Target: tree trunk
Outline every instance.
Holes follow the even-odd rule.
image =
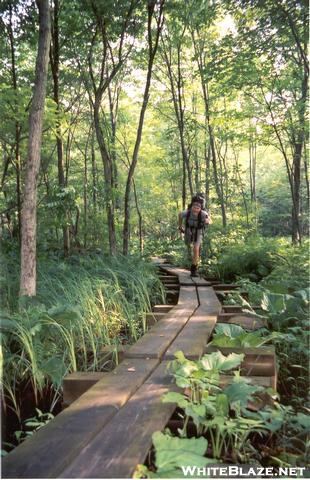
[[[129,249],[130,223],[130,196],[132,180],[138,159],[138,155],[141,142],[145,114],[148,104],[153,65],[158,45],[159,38],[163,23],[163,12],[164,0],[160,0],[157,13],[158,16],[157,21],[157,29],[155,35],[155,39],[152,38],[152,20],[156,2],[152,1],[148,1],[148,40],[149,54],[147,75],[139,121],[133,155],[128,174],[125,193],[123,237],[123,254],[127,256]]]
[[[20,149],[20,143],[21,127],[17,119],[15,122],[15,160],[16,182],[17,209],[18,221],[18,237],[19,243],[21,246],[21,172]],[[13,13],[12,10],[12,6],[10,3],[9,8],[10,16],[9,20],[8,31],[11,53],[11,71],[13,88],[16,94],[15,101],[15,105],[16,111],[18,110],[17,99],[17,78],[16,63],[15,46],[13,29],[12,22]]]
[[[94,121],[96,134],[99,147],[103,163],[105,184],[105,197],[107,217],[108,224],[109,238],[109,246],[111,256],[116,254],[116,236],[115,231],[114,208],[112,185],[112,169],[111,160],[105,144],[104,138],[101,127],[100,122],[100,117],[99,113],[102,95],[99,93],[96,97],[94,107]]]
[[[33,99],[32,100],[29,119],[29,136],[28,151],[25,180],[23,207],[22,208],[22,232],[21,255],[20,295],[32,296],[36,295],[36,240],[37,220],[36,216],[37,212],[37,182],[40,165],[40,153],[42,138],[42,131],[44,107],[46,92],[46,86],[50,44],[51,36],[51,27],[49,5],[48,0],[36,0],[39,11],[39,36]]]
[[[58,166],[58,181],[60,189],[64,189],[66,185],[63,155],[63,142],[60,118],[59,82],[59,23],[59,0],[54,0],[53,24],[52,27],[52,43],[50,53],[50,59],[53,82],[53,97],[57,107],[56,135]],[[70,240],[68,220],[68,215],[65,213],[65,224],[63,227],[63,239],[64,257],[68,257],[70,248]]]
[[[50,54],[50,59],[53,82],[53,97],[57,107],[56,135],[58,166],[58,182],[61,189],[65,188],[66,184],[64,168],[63,151],[63,142],[60,118],[59,82],[59,24],[59,0],[54,0],[53,24],[52,27],[52,42]],[[65,214],[65,224],[63,227],[63,241],[64,255],[66,258],[69,254],[70,246],[70,241],[69,228],[67,214]]]

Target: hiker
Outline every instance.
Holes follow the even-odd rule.
[[[196,277],[198,276],[197,271],[200,255],[200,248],[203,236],[204,227],[212,222],[209,214],[204,208],[204,197],[200,194],[196,194],[189,205],[187,210],[179,213],[179,230],[182,236],[184,232],[184,240],[190,253],[191,245],[193,248],[192,255],[191,276]],[[184,229],[183,223],[185,223],[185,227]]]

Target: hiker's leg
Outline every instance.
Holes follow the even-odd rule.
[[[197,266],[199,262],[200,252],[200,244],[194,244],[193,249],[193,264]]]

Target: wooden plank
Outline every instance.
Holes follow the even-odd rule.
[[[74,372],[65,376],[63,380],[63,405],[67,407],[80,397],[84,393],[91,387],[105,376],[108,372]]]
[[[240,285],[232,284],[218,283],[213,286],[213,288],[216,290],[223,290],[221,291],[230,290],[234,290],[240,288]]]
[[[161,358],[164,353],[182,329],[194,311],[198,306],[198,301],[195,287],[181,287],[178,305],[173,308],[160,323],[158,323],[146,334],[137,341],[125,354],[125,358]]]
[[[226,297],[227,295],[235,293],[239,294],[240,296],[244,298],[248,298],[248,292],[243,290],[216,290],[216,294],[221,295]]]
[[[244,353],[245,357],[241,365],[241,371],[243,375],[248,376],[276,376],[276,369],[275,350],[274,346],[267,346],[252,348],[229,347],[207,346],[205,349],[204,353],[210,353],[220,351],[225,355],[232,353]]]
[[[156,431],[164,428],[175,409],[175,405],[170,403],[162,403],[161,399],[162,395],[169,391],[181,391],[172,381],[170,375],[166,372],[167,362],[163,362],[145,383],[109,423],[81,452],[75,460],[61,474],[59,478],[131,478],[137,464],[143,463],[152,443],[152,434]]]
[[[177,351],[181,350],[188,359],[198,359],[203,353],[206,344],[217,322],[217,316],[221,309],[221,305],[214,292],[213,288],[209,287],[200,287],[197,288],[200,305],[199,307],[190,318],[182,330],[170,346],[164,357],[166,359],[172,359]]]
[[[258,386],[262,386],[267,388],[272,386],[273,384],[273,377],[255,376],[242,376],[245,378],[249,381],[250,384]],[[220,386],[223,387],[232,383],[233,379],[233,375],[220,375]]]
[[[172,305],[155,305],[153,308],[154,313],[166,313],[170,311],[173,307]]]
[[[224,312],[243,312],[243,309],[247,307],[245,307],[241,305],[222,305],[222,308]],[[250,307],[254,310],[259,310],[262,308],[259,306],[252,306]],[[245,311],[244,313],[246,313]]]
[[[234,324],[238,325],[247,330],[255,330],[266,327],[267,325],[266,321],[264,321],[256,317],[250,316],[246,314],[242,315],[239,313],[226,313],[218,315],[218,323],[225,323]]]
[[[163,270],[170,274],[177,275],[179,280],[179,283],[183,285],[193,285],[193,282],[191,276],[190,278],[190,273],[188,270],[174,267],[161,266]]]
[[[212,284],[212,283],[206,280],[202,277],[198,276],[200,277],[191,277],[193,282],[196,286],[211,286]]]
[[[168,314],[164,313],[159,313],[149,312],[151,313],[146,313],[146,322],[148,327],[150,327],[154,325],[159,321],[163,319]]]
[[[79,454],[80,450],[92,440],[103,427],[118,411],[136,391],[158,365],[158,360],[145,360],[141,361],[133,359],[125,360],[112,372],[107,373],[103,379],[99,381],[70,406],[58,415],[54,419],[2,459],[2,476],[6,478],[56,478],[65,467]]]

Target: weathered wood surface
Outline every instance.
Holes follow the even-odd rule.
[[[216,291],[219,290],[225,291],[228,290],[235,290],[241,287],[239,286],[241,285],[231,284],[217,283],[213,285],[213,287]]]
[[[53,419],[49,424],[43,427],[33,436],[19,446],[2,459],[2,478],[56,478],[60,473],[79,453],[81,449],[91,441],[104,426],[118,411],[137,390],[149,376],[158,364],[158,360],[146,360],[142,362],[134,359],[123,361],[114,371],[106,374],[103,379],[99,381],[70,406]]]
[[[165,392],[180,390],[172,382],[170,375],[166,372],[167,362],[163,362],[159,366],[119,412],[79,454],[61,474],[58,478],[131,478],[136,465],[144,462],[152,442],[152,435],[154,431],[163,429],[171,416],[175,408],[175,404],[167,403],[162,403],[161,398]]]
[[[162,264],[161,269],[169,274],[172,274],[177,276],[180,284],[185,285],[193,285],[193,282],[189,271],[185,269],[169,266],[163,265]]]
[[[154,313],[166,313],[170,311],[173,307],[173,305],[155,305],[153,308]]]
[[[211,282],[210,282],[206,280],[202,277],[191,277],[193,282],[196,286],[210,286],[212,285]]]
[[[218,315],[218,323],[227,323],[239,325],[247,330],[255,330],[266,327],[267,325],[265,321],[254,316],[251,316],[247,314],[242,314],[238,313],[222,313]]]
[[[164,287],[166,291],[169,290],[174,290],[179,289],[180,285],[179,283],[172,283],[174,284],[166,283],[168,284],[164,284]]]
[[[162,313],[148,312],[150,313],[146,313],[145,319],[148,326],[149,327],[153,326],[154,325],[159,321],[166,317],[167,313]]]
[[[63,405],[68,406],[76,400],[91,387],[100,380],[108,373],[105,372],[74,372],[67,375],[66,376],[63,381]]]
[[[241,376],[248,380],[250,384],[258,386],[269,387],[273,386],[273,377],[263,376]],[[233,375],[220,375],[220,386],[223,387],[232,383],[233,379]]]
[[[245,307],[241,305],[222,305],[222,308],[224,312],[243,312],[243,309],[247,307]],[[250,307],[254,310],[259,310],[262,308],[259,306],[252,306]],[[245,311],[244,313],[246,313]]]
[[[178,304],[167,314],[165,318],[152,327],[150,331],[138,340],[125,354],[125,358],[161,358],[176,337],[184,326],[198,305],[198,301],[195,287],[181,287]]]
[[[170,346],[164,356],[165,359],[170,359],[174,358],[174,353],[181,350],[188,359],[198,359],[203,353],[206,344],[212,332],[217,321],[217,316],[221,309],[221,305],[216,295],[211,287],[198,287],[197,291],[200,305],[193,314],[182,330]]]

